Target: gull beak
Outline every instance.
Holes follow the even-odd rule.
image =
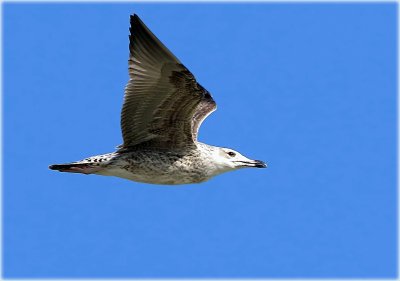
[[[254,167],[261,168],[267,168],[267,164],[265,162],[258,160],[254,160]]]
[[[266,168],[267,166],[267,164],[265,162],[258,160],[252,160],[248,161],[236,161],[241,163],[243,167],[249,167]]]

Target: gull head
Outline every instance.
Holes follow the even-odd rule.
[[[215,163],[221,170],[226,171],[231,171],[243,168],[253,167],[260,168],[265,168],[268,166],[263,161],[250,159],[244,156],[238,152],[232,149],[228,148],[216,147],[213,152],[213,159]]]

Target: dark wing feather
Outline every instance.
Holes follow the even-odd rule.
[[[194,113],[192,123],[192,132],[193,138],[196,142],[197,141],[198,131],[203,121],[213,112],[217,109],[216,103],[215,102],[207,90],[202,100],[198,105]]]
[[[131,19],[131,23],[129,71],[130,80],[126,86],[121,118],[121,126],[124,143],[121,147],[126,148],[141,144],[162,148],[181,148],[194,146],[199,126],[206,116],[215,109],[206,104],[215,103],[208,92],[197,83],[193,75],[180,62],[151,32],[135,14]],[[211,112],[205,112],[210,108]]]

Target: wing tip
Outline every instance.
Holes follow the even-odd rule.
[[[133,14],[131,15],[130,16],[130,21],[132,25],[134,22],[141,20],[140,19],[137,14]]]
[[[131,29],[136,27],[139,26],[144,26],[144,24],[137,14],[132,14],[134,15],[130,15],[130,19]]]

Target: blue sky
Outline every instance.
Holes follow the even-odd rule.
[[[397,41],[397,3],[320,4],[267,3],[239,4],[143,4],[139,3],[109,4],[17,4],[5,3],[3,10],[3,278],[279,278],[394,278],[397,273],[396,109]],[[47,169],[50,164],[68,162],[111,151],[122,142],[119,119],[127,73],[129,14],[137,13],[158,38],[190,69],[200,83],[211,92],[219,107],[201,126],[199,139],[205,143],[233,148],[250,157],[268,162],[268,169],[247,169],[225,174],[199,185],[173,186],[153,186],[111,177],[59,173]]]

